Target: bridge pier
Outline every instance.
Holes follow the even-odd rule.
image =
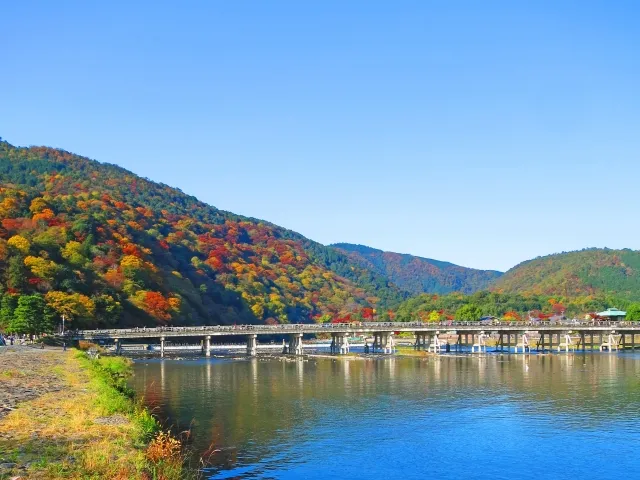
[[[165,337],[163,336],[161,337],[160,337],[161,355],[161,357],[164,357],[165,349]]]
[[[330,348],[331,353],[337,353],[344,354],[349,353],[350,347],[347,335],[343,333],[332,333],[332,340]]]
[[[417,350],[425,350],[427,345],[427,336],[425,333],[419,332],[414,332],[415,338],[416,336],[416,341],[413,347]]]
[[[246,352],[248,356],[256,356],[257,354],[257,335],[255,334],[250,334],[248,335],[247,336],[247,343]]]
[[[432,336],[431,336],[429,345],[427,350],[430,354],[431,352],[435,353],[440,353],[442,348],[442,344],[439,338],[438,333],[440,332],[435,332],[437,333]]]
[[[288,354],[300,355],[304,354],[303,353],[302,341],[303,333],[294,333],[290,335],[290,339],[288,349]]]
[[[115,343],[115,351],[116,355],[120,355],[121,351],[121,343],[119,338],[116,338],[114,339]]]
[[[372,349],[373,353],[374,353],[382,348],[382,340],[381,335],[380,333],[376,333],[374,332],[373,336],[374,340],[372,345]]]
[[[480,332],[477,336],[477,343],[475,340],[471,348],[471,353],[476,353],[476,347],[477,349],[477,353],[486,353],[486,344],[485,340],[486,336],[484,332]],[[475,335],[472,334],[472,340]]]
[[[209,357],[211,354],[211,343],[210,345],[211,336],[205,336],[203,347],[204,352],[205,356]]]
[[[515,335],[515,353],[518,353],[519,348],[522,348],[522,353],[527,353],[525,352],[530,351],[530,347],[528,337],[526,332],[524,333],[523,333],[521,338],[522,342],[518,342],[518,334]]]
[[[389,332],[386,332],[382,334],[382,347],[385,354],[392,354],[393,352],[394,346],[393,333]]]

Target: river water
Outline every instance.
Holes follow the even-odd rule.
[[[210,459],[204,478],[231,479],[452,478],[502,479],[527,478],[640,478],[640,355],[631,352],[545,355],[444,355],[424,358],[400,357],[357,359],[335,359],[317,358],[285,360],[274,358],[241,359],[137,360],[131,386],[170,424],[182,430],[191,429],[194,450]]]

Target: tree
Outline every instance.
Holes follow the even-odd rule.
[[[44,314],[45,303],[41,295],[23,295],[18,299],[18,303],[14,313],[14,317],[9,329],[13,332],[21,334],[39,334],[45,332],[46,324]]]
[[[82,318],[85,319],[93,316],[95,312],[95,303],[87,296],[77,293],[67,293],[59,291],[51,291],[46,294],[45,298],[47,305],[53,309],[60,316],[65,315],[66,320],[70,321],[74,319]]]
[[[460,307],[456,312],[455,316],[457,320],[472,321],[478,321],[481,317],[481,309],[474,304],[467,304]]]
[[[7,283],[8,287],[12,288],[16,290],[20,290],[24,287],[26,279],[26,271],[23,258],[19,255],[9,257],[8,266],[6,272]]]
[[[42,257],[27,256],[24,260],[24,265],[29,268],[34,276],[48,281],[52,281],[55,275],[58,270],[58,266],[55,262],[41,258]]]
[[[10,325],[13,319],[14,315],[15,308],[17,307],[18,295],[4,294],[0,302],[0,330],[5,329]]]
[[[121,316],[123,310],[121,304],[109,295],[104,294],[94,297],[93,299],[96,309],[95,317],[100,326],[111,326],[117,324]]]
[[[30,247],[30,243],[27,239],[20,235],[15,235],[8,240],[7,244],[11,247],[15,249],[24,254],[28,253]]]
[[[631,303],[626,310],[627,314],[626,315],[626,320],[631,321],[640,321],[640,303]]]

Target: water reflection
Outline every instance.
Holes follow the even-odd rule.
[[[638,380],[640,357],[634,354],[619,354],[446,356],[422,358],[351,359],[233,360],[207,359],[185,361],[161,360],[137,362],[133,387],[175,427],[192,430],[195,449],[211,456],[213,478],[315,478],[359,476],[363,464],[374,463],[379,475],[390,466],[377,464],[384,459],[403,469],[407,478],[429,463],[431,475],[450,478],[466,475],[506,479],[508,472],[497,465],[506,460],[531,463],[552,449],[555,461],[574,462],[576,449],[587,455],[600,455],[614,446],[619,470],[635,457],[623,458],[619,453],[640,440],[640,429],[633,420],[640,412]],[[456,475],[452,475],[450,453],[466,447],[464,460],[455,460]],[[599,466],[584,469],[584,475],[594,476]],[[500,455],[487,460],[486,449]],[[440,455],[441,461],[435,465],[432,455]],[[398,471],[390,469],[387,473],[394,479]],[[624,442],[614,440],[622,433],[626,436]],[[476,462],[484,462],[481,474]]]

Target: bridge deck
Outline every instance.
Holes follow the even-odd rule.
[[[541,322],[537,323],[523,322],[506,322],[487,324],[475,322],[427,323],[413,322],[395,322],[391,323],[370,322],[366,323],[334,324],[299,324],[180,327],[117,329],[70,331],[64,335],[75,340],[141,339],[147,338],[192,337],[250,335],[320,334],[325,333],[356,335],[380,333],[402,332],[434,334],[439,333],[480,333],[501,332],[505,333],[536,332],[610,332],[640,334],[640,323],[634,322],[567,322],[557,323]]]

